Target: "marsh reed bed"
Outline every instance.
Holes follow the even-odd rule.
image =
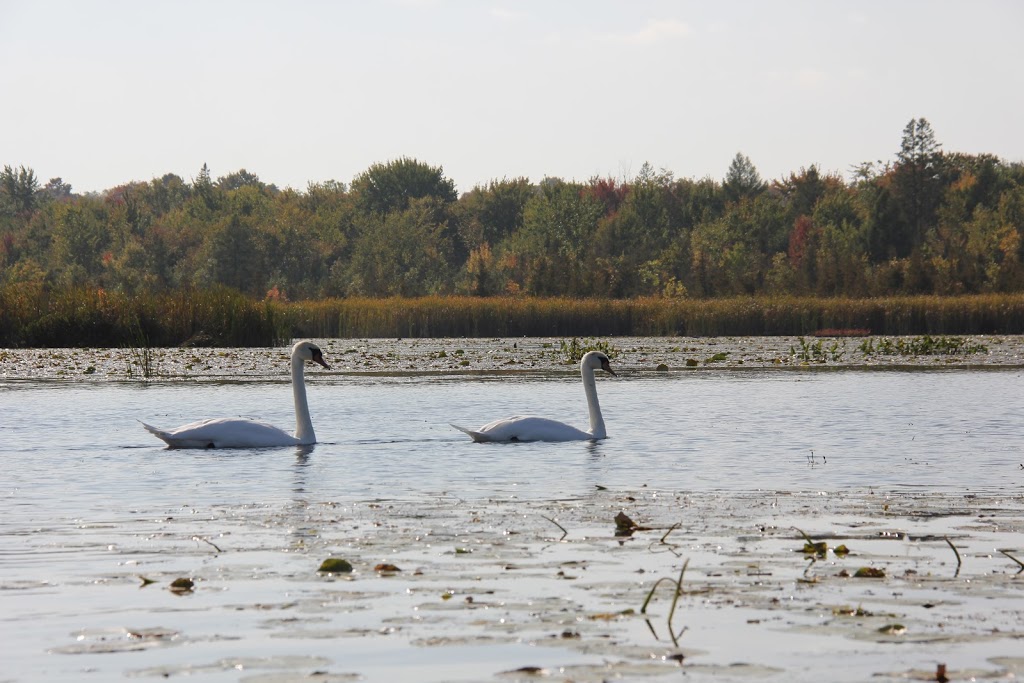
[[[289,330],[281,315],[283,311],[269,302],[255,301],[230,290],[178,291],[147,296],[131,296],[103,290],[81,288],[54,290],[10,286],[0,289],[0,347],[168,347],[192,342],[210,346],[268,346],[289,338]]]
[[[344,338],[579,336],[740,336],[811,335],[819,331],[868,331],[875,335],[1024,334],[1024,294],[990,294],[953,297],[915,296],[862,299],[794,297],[750,297],[719,299],[681,299],[643,298],[627,300],[497,297],[354,298],[291,302],[254,300],[228,289],[178,291],[145,296],[129,296],[97,289],[46,289],[8,286],[0,289],[0,347],[32,347],[173,346],[184,344],[249,347],[278,345],[293,337]]]

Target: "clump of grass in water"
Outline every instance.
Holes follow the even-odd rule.
[[[612,345],[604,340],[586,339],[582,341],[574,337],[571,341],[561,340],[559,349],[559,353],[570,363],[578,363],[587,352],[594,351],[600,351],[613,360],[619,351]]]
[[[128,378],[133,378],[135,374],[135,368],[137,368],[142,377],[148,379],[156,375],[158,370],[154,355],[153,349],[149,341],[149,337],[142,328],[140,319],[136,316],[130,326],[133,343],[126,347],[129,355],[126,371]]]
[[[820,339],[814,342],[808,342],[804,337],[798,337],[799,350],[793,346],[790,347],[790,355],[800,361],[809,362],[824,363],[830,360],[834,362],[839,362],[845,354],[845,345],[841,346],[838,340],[834,340],[828,347],[824,347],[824,342]]]
[[[924,335],[919,337],[894,339],[882,337],[876,341],[871,338],[864,340],[859,347],[864,356],[883,355],[915,356],[920,355],[968,355],[988,352],[988,348],[982,344],[973,343],[969,338],[947,336],[933,337],[929,335]]]

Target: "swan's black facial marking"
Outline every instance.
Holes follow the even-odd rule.
[[[309,347],[311,354],[311,361],[319,364],[325,368],[330,369],[329,365],[325,361],[323,357],[322,351],[317,347],[312,345]]]

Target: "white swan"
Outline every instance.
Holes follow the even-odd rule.
[[[221,418],[204,420],[184,425],[166,432],[142,422],[144,428],[167,443],[169,448],[259,448],[315,444],[316,440],[307,404],[303,367],[305,361],[311,361],[330,369],[324,360],[321,349],[310,341],[302,341],[295,344],[291,353],[291,373],[296,422],[296,429],[294,435],[272,425],[245,418]]]
[[[588,406],[590,422],[590,431],[584,431],[563,423],[551,419],[533,416],[515,416],[495,421],[485,425],[476,430],[471,430],[452,424],[452,426],[466,433],[476,442],[506,442],[595,440],[607,438],[607,434],[597,395],[594,371],[601,368],[615,377],[615,372],[611,369],[608,357],[599,351],[591,351],[584,355],[580,363],[581,373]]]

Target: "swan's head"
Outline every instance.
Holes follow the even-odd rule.
[[[608,356],[602,352],[598,351],[591,351],[584,355],[581,361],[581,368],[588,368],[592,370],[601,369],[616,377],[616,373],[611,368]]]
[[[304,361],[312,361],[322,366],[327,369],[331,369],[325,361],[321,349],[314,343],[307,341],[303,341],[295,344],[292,351],[292,358],[299,358]]]

